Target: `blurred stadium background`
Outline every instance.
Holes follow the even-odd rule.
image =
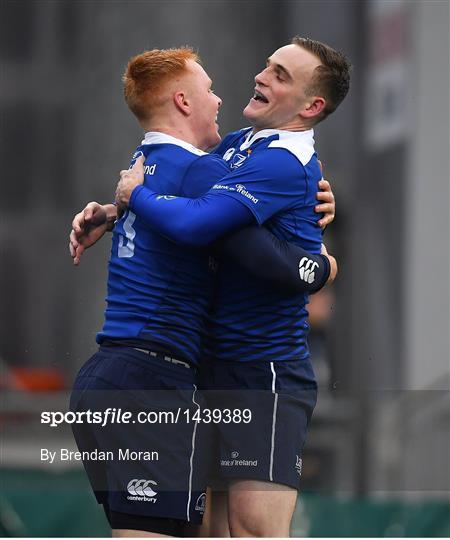
[[[333,288],[315,297],[311,305],[312,349],[321,390],[304,459],[304,491],[297,507],[293,536],[450,536],[450,294],[449,290],[450,116],[450,5],[448,1],[270,0],[127,0],[2,0],[0,7],[2,197],[0,236],[1,337],[0,341],[1,401],[0,532],[7,536],[107,536],[107,525],[91,494],[80,466],[55,467],[39,462],[40,448],[73,447],[70,430],[41,428],[38,421],[41,410],[67,410],[67,396],[76,371],[95,349],[95,334],[102,324],[109,241],[86,255],[79,269],[73,268],[66,248],[71,218],[88,200],[111,201],[119,169],[124,168],[142,134],[122,100],[121,74],[129,57],[149,48],[189,44],[198,49],[224,103],[220,116],[222,134],[245,125],[240,113],[253,89],[253,79],[268,55],[296,34],[322,40],[346,53],[354,65],[351,93],[338,111],[316,130],[317,148],[337,197],[337,218],[324,237],[340,262],[340,274]]]

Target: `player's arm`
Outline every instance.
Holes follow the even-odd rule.
[[[144,221],[147,225],[158,233],[177,243],[196,247],[200,247],[208,245],[224,235],[254,223],[255,219],[247,207],[236,200],[209,192],[198,198],[177,197],[159,194],[151,190],[142,184],[144,178],[143,159],[139,157],[131,169],[121,171],[121,177],[116,190],[116,203],[120,212],[127,207]]]
[[[76,215],[72,223],[73,229],[70,235],[70,241],[69,248],[75,264],[79,263],[80,257],[85,249],[95,244],[107,230],[112,230],[114,223],[117,218],[117,208],[113,205],[98,205],[98,203],[89,203],[84,210]],[[319,185],[321,191],[316,195],[320,203],[316,207],[316,212],[325,214],[318,224],[323,228],[334,219],[335,209],[334,196],[329,183],[322,179]],[[248,211],[230,201],[228,205],[225,203],[221,205],[222,216],[225,229],[229,230],[229,223],[233,223],[237,229],[247,223],[254,223]],[[127,175],[121,175],[122,179],[118,187],[117,196],[127,203],[134,188],[142,183],[144,178],[142,166],[139,159],[130,176],[130,171],[126,171]],[[194,236],[197,240],[202,239],[206,244],[209,240],[202,229],[202,223],[197,221],[196,226],[200,229],[200,233]],[[218,217],[213,207],[209,209],[213,219]],[[221,229],[218,233],[208,229],[211,234],[221,236]],[[181,233],[185,232],[184,224],[180,223]],[[107,223],[101,221],[100,216],[104,216]],[[93,212],[92,204],[97,208]],[[208,221],[208,215],[203,217]],[[148,209],[144,209],[144,216]],[[103,212],[98,211],[100,206]],[[122,192],[118,191],[121,186]]]
[[[335,258],[328,254],[324,245],[322,249],[322,254],[312,254],[304,249],[292,243],[279,239],[264,227],[250,226],[233,234],[218,242],[215,248],[219,254],[231,257],[249,273],[270,282],[273,286],[288,294],[309,292],[313,293],[319,291],[325,284],[333,282],[337,273],[337,264]]]
[[[197,199],[183,198],[160,195],[143,186],[138,186],[133,192],[129,204],[130,210],[143,219],[148,226],[160,234],[177,243],[194,247],[207,246],[224,235],[242,228],[255,222],[253,215],[245,206],[235,200],[214,194],[208,194]]]
[[[120,211],[127,207],[144,221],[152,229],[175,242],[196,247],[206,246],[221,237],[234,231],[256,223],[261,224],[279,211],[299,202],[305,195],[307,187],[306,177],[300,176],[305,173],[299,167],[297,159],[283,150],[274,150],[269,157],[278,159],[269,159],[265,156],[253,159],[250,166],[244,166],[237,171],[232,171],[211,188],[206,194],[198,198],[176,197],[158,194],[142,184],[144,179],[143,158],[138,158],[132,168],[120,172],[121,177],[116,190],[116,202]],[[252,185],[253,194],[244,187],[246,182]],[[282,164],[283,176],[279,175]]]
[[[137,159],[132,168],[121,172],[121,178],[116,189],[116,202],[121,210],[128,206],[132,211],[157,232],[178,243],[195,246],[205,246],[222,236],[256,222],[260,225],[276,213],[299,203],[305,198],[310,185],[305,170],[294,155],[282,149],[272,149],[269,154],[260,153],[235,171],[231,171],[217,183],[204,195],[198,198],[184,198],[161,195],[142,185],[144,177],[143,159]]]

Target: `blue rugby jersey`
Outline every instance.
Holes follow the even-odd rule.
[[[103,330],[97,336],[97,343],[113,340],[120,340],[124,343],[143,347],[147,344],[157,344],[194,364],[198,362],[205,331],[205,320],[210,304],[212,288],[212,275],[206,250],[188,248],[173,243],[148,228],[139,216],[128,210],[114,227],[109,267],[107,305]],[[199,197],[209,189],[213,183],[229,172],[227,165],[218,155],[204,153],[185,142],[162,133],[148,132],[133,157],[134,160],[142,153],[145,157],[145,177],[144,184],[168,196]]]
[[[274,235],[303,247],[312,253],[320,253],[322,233],[316,222],[321,218],[314,210],[321,172],[314,149],[313,131],[291,132],[276,130],[264,130],[252,136],[251,128],[228,134],[215,151],[227,161],[232,172],[214,186],[212,190],[234,197],[250,209],[258,223],[264,223]],[[309,295],[301,294],[289,297],[271,289],[264,281],[242,272],[237,264],[232,261],[223,261],[220,267],[215,302],[215,308],[210,321],[210,339],[205,351],[207,357],[212,359],[244,361],[305,359],[309,357],[307,338],[309,328],[306,307]]]

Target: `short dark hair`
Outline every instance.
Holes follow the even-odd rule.
[[[292,39],[291,43],[299,46],[315,55],[320,60],[321,65],[316,68],[310,84],[306,90],[308,95],[316,95],[323,96],[326,101],[326,105],[323,111],[316,121],[319,122],[334,111],[343,100],[348,92],[350,84],[350,77],[351,65],[344,55],[321,42],[307,38],[296,36]]]

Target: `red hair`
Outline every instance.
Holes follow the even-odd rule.
[[[146,51],[130,59],[123,76],[125,100],[131,110],[139,120],[145,120],[149,118],[152,108],[158,104],[161,92],[166,83],[187,70],[187,61],[191,60],[200,63],[198,55],[189,47],[167,49]]]

